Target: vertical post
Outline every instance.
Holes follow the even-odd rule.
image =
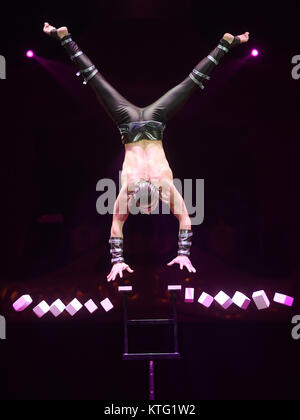
[[[154,395],[155,397],[154,390],[154,361],[150,360],[149,363],[149,400],[154,400]]]
[[[128,353],[128,327],[127,318],[128,320],[127,311],[127,294],[125,293],[123,293],[123,307],[124,313],[123,317],[124,325],[124,353]]]
[[[178,332],[177,319],[176,300],[176,292],[174,291],[172,291],[172,298],[173,308],[174,332],[174,352],[177,353],[178,353]]]

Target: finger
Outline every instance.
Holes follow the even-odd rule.
[[[121,270],[119,273],[120,278],[123,278],[123,272]]]
[[[180,264],[180,268],[182,271],[183,267],[183,264],[181,262]]]
[[[170,266],[174,264],[174,260],[173,260],[166,265]]]
[[[130,272],[131,273],[134,271],[128,266],[127,266],[126,270]]]

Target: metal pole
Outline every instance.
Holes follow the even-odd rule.
[[[154,400],[154,365],[154,361],[150,360],[149,363],[149,400]]]
[[[176,302],[176,292],[173,291],[172,294],[173,311],[174,327],[174,352],[177,353],[178,351],[178,332],[177,319]]]
[[[127,314],[127,297],[126,293],[123,293],[123,299],[124,317],[124,353],[128,353],[128,331]]]

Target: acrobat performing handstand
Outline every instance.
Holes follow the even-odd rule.
[[[125,156],[121,176],[121,188],[115,203],[109,242],[110,248],[112,268],[107,277],[108,281],[115,280],[117,276],[123,277],[123,270],[133,272],[129,265],[125,263],[123,252],[123,226],[132,208],[138,208],[143,214],[150,214],[154,212],[160,200],[168,204],[170,209],[177,218],[179,223],[178,246],[177,256],[166,265],[179,264],[180,268],[186,267],[189,272],[196,272],[189,258],[192,240],[191,220],[182,196],[176,188],[173,181],[173,175],[165,155],[162,142],[164,132],[167,123],[197,89],[204,89],[204,82],[210,79],[210,74],[226,54],[234,47],[249,40],[249,32],[236,36],[225,33],[215,48],[203,59],[199,62],[188,76],[180,83],[171,89],[151,105],[142,108],[132,104],[126,99],[108,83],[96,67],[73,40],[66,26],[58,29],[45,22],[43,29],[45,33],[57,39],[65,49],[78,71],[77,75],[82,75],[84,79],[84,84],[90,84],[103,108],[117,125],[125,148]]]

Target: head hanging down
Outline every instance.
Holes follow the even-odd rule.
[[[159,202],[160,194],[159,189],[149,181],[147,181],[142,179],[136,183],[132,191],[129,192],[130,198],[129,203],[129,207],[131,210],[135,207],[140,209],[140,211],[144,214],[150,215],[156,209]]]

